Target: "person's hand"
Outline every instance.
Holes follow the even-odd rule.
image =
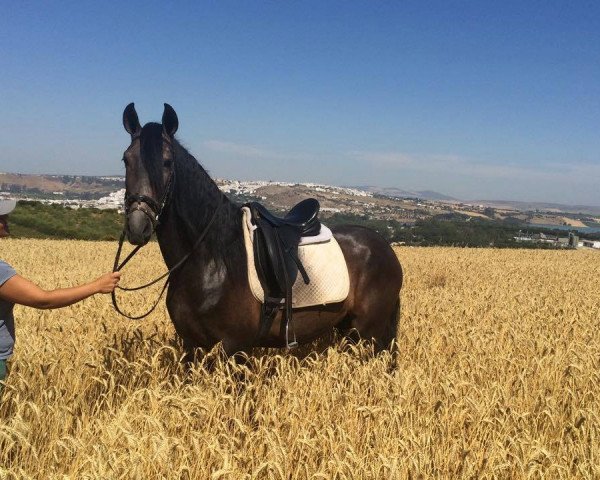
[[[95,282],[99,293],[111,293],[115,288],[119,282],[121,274],[120,272],[111,272],[105,274],[98,278]]]

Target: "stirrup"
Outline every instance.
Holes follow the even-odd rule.
[[[286,323],[285,333],[286,343],[286,347],[289,349],[293,349],[298,347],[298,344],[295,332],[295,328],[294,330],[292,326],[293,336],[294,337],[292,342],[289,341],[289,324],[291,322]]]

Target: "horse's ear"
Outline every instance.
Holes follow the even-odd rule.
[[[163,131],[169,136],[172,137],[176,132],[178,128],[178,119],[177,115],[175,111],[169,104],[165,103],[164,106],[164,110],[162,118]]]
[[[141,127],[136,110],[133,102],[126,107],[123,113],[123,124],[125,129],[132,137],[137,134],[141,131]]]

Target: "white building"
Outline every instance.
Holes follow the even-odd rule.
[[[579,246],[584,247],[598,249],[600,249],[600,241],[582,239],[579,243]]]

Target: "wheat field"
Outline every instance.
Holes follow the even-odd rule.
[[[600,256],[597,252],[432,248],[400,248],[396,250],[405,271],[396,369],[389,353],[373,358],[367,346],[319,345],[293,353],[257,350],[244,364],[235,364],[212,352],[196,365],[186,368],[179,362],[182,352],[163,305],[148,319],[136,323],[119,317],[112,309],[109,296],[97,296],[63,310],[45,311],[16,307],[17,344],[0,409],[0,479],[337,479],[476,478],[600,478],[600,299],[598,293]],[[115,243],[15,240],[0,241],[0,258],[14,265],[19,272],[48,288],[89,280],[111,267]],[[123,285],[132,285],[161,273],[164,267],[156,245],[150,245],[125,269]],[[152,292],[123,298],[123,307],[139,314],[154,299]]]

